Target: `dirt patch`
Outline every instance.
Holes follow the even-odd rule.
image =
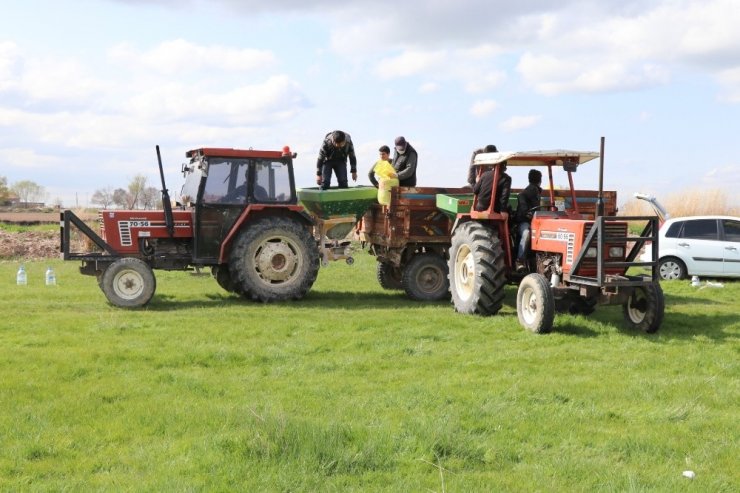
[[[13,233],[0,229],[0,258],[7,259],[18,259],[31,260],[60,257],[60,237],[59,232],[53,231],[45,231]]]
[[[49,224],[58,224],[60,220],[60,214],[58,211],[50,212],[28,211],[29,212],[19,211],[8,212],[6,211],[0,211],[0,222],[24,225]],[[93,221],[98,217],[96,212],[75,211],[75,214],[84,221]]]

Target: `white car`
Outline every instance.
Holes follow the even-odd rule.
[[[659,231],[659,269],[660,277],[665,280],[682,279],[693,276],[740,278],[740,218],[728,216],[691,216],[672,218],[664,222]],[[640,260],[647,262],[652,260],[652,246],[647,244]]]

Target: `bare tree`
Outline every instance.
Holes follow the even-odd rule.
[[[143,190],[141,197],[141,203],[145,209],[153,209],[158,208],[159,204],[161,203],[159,190],[153,187],[148,187]]]
[[[129,204],[128,193],[123,188],[119,188],[114,190],[112,198],[114,204],[120,208],[124,209],[129,208]]]
[[[99,189],[94,192],[90,200],[94,204],[99,205],[105,209],[114,204],[114,191],[109,187],[103,189]]]
[[[133,209],[142,204],[142,195],[146,187],[147,178],[142,175],[136,175],[131,181],[128,186],[128,198],[129,208]]]
[[[11,188],[11,190],[18,195],[20,202],[27,206],[30,202],[37,202],[45,196],[45,188],[31,181],[25,180],[15,183]]]

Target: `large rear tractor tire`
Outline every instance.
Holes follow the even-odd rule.
[[[497,233],[491,228],[483,224],[472,221],[463,224],[454,232],[451,242],[449,264],[449,284],[453,304],[457,312],[469,314],[494,315],[502,308],[506,278],[504,255]]]
[[[220,287],[228,292],[240,295],[244,295],[240,286],[235,283],[232,278],[227,264],[222,264],[217,266],[212,267],[211,272],[217,283]]]
[[[265,302],[303,298],[316,280],[320,263],[318,247],[309,229],[296,220],[285,217],[267,217],[248,225],[237,235],[229,259],[229,272],[234,284],[246,297]]]
[[[523,278],[519,286],[517,294],[517,312],[519,323],[526,329],[535,333],[549,333],[553,326],[555,311],[555,300],[550,286],[545,277],[539,274],[534,273],[528,275]]]
[[[110,303],[121,308],[138,308],[147,304],[151,299],[156,289],[156,279],[150,266],[139,258],[121,258],[111,263],[105,270],[99,281],[101,289]]]
[[[403,274],[400,268],[396,267],[392,264],[384,262],[377,262],[377,280],[382,288],[388,290],[399,290],[403,289],[402,279]]]
[[[655,282],[644,286],[639,286],[634,288],[628,300],[623,305],[623,313],[624,319],[628,327],[640,330],[647,333],[654,333],[658,331],[662,323],[664,315],[665,302],[663,292],[659,283]]]
[[[415,254],[409,262],[404,270],[402,283],[405,291],[408,297],[414,300],[423,301],[437,301],[445,299],[449,299],[448,267],[445,259],[438,255],[431,253]]]

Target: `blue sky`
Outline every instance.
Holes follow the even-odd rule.
[[[2,1],[4,28],[0,38],[0,174],[11,183],[29,179],[47,188],[49,202],[60,200],[66,206],[85,205],[95,189],[125,187],[134,175],[143,174],[159,189],[155,144],[161,146],[170,193],[176,196],[183,181],[179,172],[186,150],[203,146],[278,149],[287,144],[298,153],[296,171],[298,186],[312,186],[318,148],[326,133],[337,128],[351,133],[358,153],[359,183],[364,184],[378,147],[403,134],[419,151],[419,186],[463,186],[472,150],[491,142],[503,150],[571,149],[598,150],[600,136],[606,136],[605,188],[618,190],[622,204],[637,190],[663,197],[688,189],[723,190],[735,206],[740,200],[740,0],[625,0],[583,1],[411,0],[402,3],[386,0],[325,1],[147,0]],[[575,177],[579,188],[597,188],[597,166],[584,166]],[[525,171],[512,173],[515,186],[526,183]]]

